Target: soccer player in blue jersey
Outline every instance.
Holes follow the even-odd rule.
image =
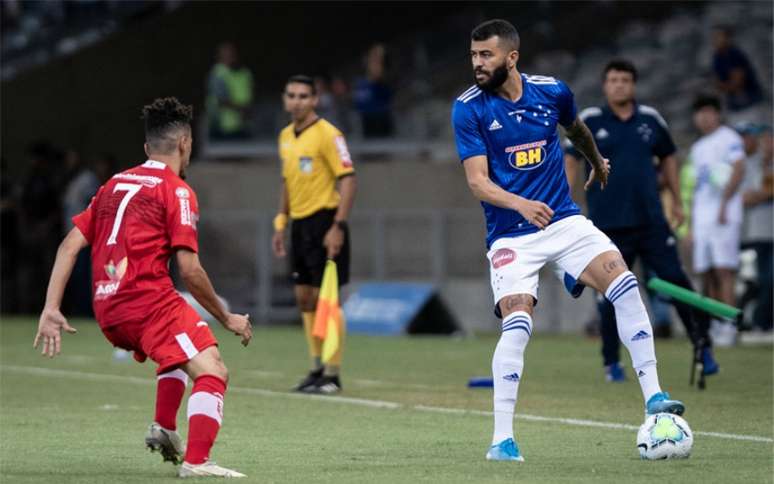
[[[598,181],[604,188],[610,169],[609,162],[601,156],[586,125],[578,118],[572,92],[564,83],[551,77],[526,75],[517,70],[520,42],[516,29],[507,21],[496,19],[482,23],[472,31],[470,54],[476,83],[460,95],[454,104],[452,118],[458,152],[471,190],[483,205],[487,227],[487,244],[496,314],[502,318],[502,333],[493,356],[492,366],[494,385],[494,432],[491,446],[486,455],[487,460],[524,461],[513,437],[513,417],[519,383],[523,375],[524,352],[532,332],[532,312],[537,299],[539,270],[548,263],[555,264],[574,279],[601,292],[614,306],[620,338],[628,350],[644,396],[646,414],[668,412],[681,415],[685,406],[661,390],[658,379],[652,328],[638,289],[637,279],[629,270],[616,246],[581,213],[570,197],[557,127],[560,123],[575,147],[593,165],[586,186]]]

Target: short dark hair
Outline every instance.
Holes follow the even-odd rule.
[[[299,83],[307,85],[311,88],[312,95],[317,95],[317,91],[314,80],[311,76],[300,74],[294,75],[289,78],[286,83],[286,86],[292,83]]]
[[[720,98],[716,96],[711,94],[699,94],[695,99],[692,105],[692,108],[694,112],[698,111],[706,107],[711,107],[720,113],[721,109],[721,103]]]
[[[633,81],[636,82],[638,77],[638,74],[636,68],[633,63],[625,59],[614,59],[609,62],[605,67],[602,76],[602,81],[606,80],[607,74],[612,70],[626,72],[631,73],[633,77]]]
[[[172,137],[173,132],[184,129],[190,130],[193,117],[193,105],[184,105],[176,97],[156,98],[151,104],[143,106],[142,113],[142,119],[144,119],[146,141],[151,151],[166,154],[174,150],[177,139]]]
[[[509,22],[502,19],[493,19],[482,23],[475,27],[471,33],[471,40],[476,41],[483,41],[495,36],[498,36],[500,40],[508,43],[512,50],[518,50],[520,47],[520,39],[517,29]]]

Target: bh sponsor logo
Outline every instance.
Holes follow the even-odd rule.
[[[105,271],[108,277],[108,280],[99,281],[95,283],[95,289],[94,300],[103,300],[115,294],[119,288],[120,282],[127,269],[128,260],[125,256],[116,266],[111,259],[105,267]]]
[[[508,147],[504,150],[508,155],[508,161],[511,166],[518,170],[531,170],[536,168],[542,164],[546,157],[546,152],[544,147],[547,143],[545,139],[540,141]]]
[[[498,250],[493,254],[491,263],[493,268],[497,269],[513,262],[516,258],[516,253],[511,249],[504,248]]]

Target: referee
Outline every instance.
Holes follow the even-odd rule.
[[[304,392],[330,394],[340,392],[342,387],[339,374],[344,340],[337,352],[324,367],[321,360],[322,341],[312,335],[316,306],[326,261],[331,258],[337,263],[339,286],[345,285],[349,278],[350,247],[347,219],[353,204],[356,187],[353,165],[344,137],[338,129],[315,112],[318,100],[313,78],[303,75],[296,75],[288,79],[283,95],[284,107],[293,120],[279,135],[279,152],[282,163],[282,175],[278,213],[274,220],[273,253],[278,257],[286,256],[285,231],[289,218],[292,222],[290,255],[295,296],[302,318],[312,364],[310,372],[293,390]]]
[[[682,287],[694,290],[678,258],[676,240],[665,218],[659,195],[659,171],[672,197],[671,217],[678,227],[684,220],[681,202],[676,149],[664,120],[655,108],[636,103],[634,98],[637,72],[633,64],[625,60],[615,60],[608,63],[603,72],[603,89],[607,105],[587,108],[580,115],[593,134],[602,156],[615,161],[608,184],[603,192],[594,184],[587,191],[589,217],[619,248],[627,265],[632,268],[638,256],[657,277]],[[602,352],[608,381],[623,381],[625,377],[620,362],[620,347],[613,306],[603,298],[598,305],[601,320]],[[672,301],[695,347],[700,348],[704,375],[715,374],[719,369],[712,353],[708,332],[708,316],[678,301]],[[573,184],[582,156],[571,145],[566,154],[566,166],[569,183]]]

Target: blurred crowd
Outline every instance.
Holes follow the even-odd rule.
[[[337,74],[333,75],[324,67],[313,72],[319,99],[318,113],[344,132],[367,138],[380,138],[393,136],[395,132],[392,108],[393,92],[388,74],[388,58],[385,45],[378,43],[368,48],[363,58],[362,72],[350,78]],[[254,104],[255,98],[253,75],[250,69],[241,62],[237,48],[232,42],[224,42],[217,48],[216,61],[211,70],[207,82],[207,94],[208,130],[210,139],[214,141],[245,140],[256,136]]]
[[[2,79],[7,79],[25,69],[48,62],[55,57],[70,54],[80,49],[97,42],[120,27],[157,12],[170,11],[180,6],[181,0],[152,1],[148,0],[80,0],[76,1],[56,0],[1,0],[0,5],[0,49],[3,59]]]
[[[712,65],[715,85],[718,91],[723,95],[728,113],[728,119],[730,123],[749,122],[763,123],[769,121],[771,116],[771,104],[766,104],[763,90],[751,61],[745,52],[735,44],[732,27],[724,25],[718,25],[713,30],[712,36],[713,50]]]
[[[86,161],[73,149],[60,149],[45,141],[35,141],[28,146],[25,170],[17,175],[8,169],[7,160],[2,160],[2,170],[0,211],[2,242],[1,260],[2,276],[0,301],[2,313],[22,313],[33,314],[39,312],[44,300],[48,279],[59,242],[72,227],[71,217],[85,209],[101,184],[105,182],[116,170],[116,160],[111,154],[104,154]],[[91,277],[88,251],[83,251],[79,256],[64,303],[67,312],[74,315],[91,316]]]

